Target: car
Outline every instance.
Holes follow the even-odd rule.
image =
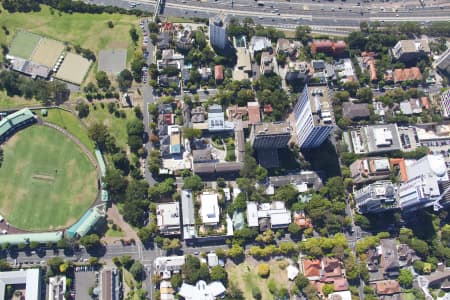
[[[200,252],[196,251],[195,250],[194,255],[199,255],[199,253]]]

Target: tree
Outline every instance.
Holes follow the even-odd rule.
[[[250,155],[246,153],[245,157],[244,158],[244,165],[243,165],[241,170],[240,171],[240,176],[246,178],[255,178],[257,166],[258,166],[256,162],[255,158]]]
[[[142,136],[142,135],[144,132],[144,126],[142,121],[136,118],[128,122],[127,123],[126,128],[127,126],[127,133],[130,137],[130,135]]]
[[[125,269],[129,270],[133,264],[134,262],[134,260],[130,257],[132,256],[126,255],[120,257],[120,262],[125,268]]]
[[[121,171],[110,167],[111,168],[107,168],[106,173],[104,178],[103,176],[103,182],[104,182],[109,193],[109,195],[113,201],[116,201],[120,199],[124,194],[126,190],[128,183],[128,182],[123,176]]]
[[[7,271],[11,270],[11,266],[10,265],[6,260],[2,259],[0,259],[0,270],[1,272],[6,271]]]
[[[197,191],[201,189],[203,185],[202,179],[197,175],[191,175],[193,176],[185,177],[183,180],[183,188],[185,189],[189,189],[195,191]]]
[[[92,234],[82,237],[80,240],[81,245],[83,245],[86,249],[86,250],[90,251],[94,249],[100,245],[100,239],[98,235],[96,234]]]
[[[291,184],[288,184],[277,189],[274,196],[275,199],[286,203],[289,205],[292,203],[297,200],[298,192],[296,188]]]
[[[133,42],[136,44],[139,39],[139,36],[135,27],[132,27],[129,31],[130,36]]]
[[[400,269],[400,274],[399,272],[398,280],[400,284],[403,288],[412,288],[413,278],[414,280],[412,272],[408,269],[402,268],[404,269]]]
[[[135,135],[130,135],[128,136],[128,140],[127,142],[130,148],[131,152],[136,153],[137,153],[139,149],[141,149],[143,144],[143,140],[142,137]]]
[[[325,284],[322,289],[323,292],[326,297],[328,297],[328,295],[334,292],[334,288],[333,284]]]
[[[189,128],[187,127],[183,127],[183,130],[182,128],[184,138],[189,139],[187,140],[192,140],[195,138],[200,138],[202,134],[200,129]]]
[[[296,27],[295,34],[295,38],[300,40],[304,43],[306,43],[308,41],[308,37],[311,32],[311,28],[309,26],[305,25],[300,25]]]
[[[112,160],[115,167],[116,168],[122,171],[124,175],[127,175],[129,172],[130,167],[130,163],[125,153],[126,152],[121,151],[121,152],[116,153],[112,156]]]
[[[261,300],[262,299],[262,295],[260,290],[257,286],[253,286],[252,289],[252,294],[253,298],[257,300]]]
[[[91,139],[95,142],[96,146],[97,147],[101,150],[105,150],[106,148],[106,144],[109,134],[108,129],[104,124],[97,122],[91,125],[88,129],[88,134]]]
[[[445,224],[441,229],[441,238],[442,242],[446,244],[447,246],[450,242],[450,226],[449,224]]]
[[[371,88],[367,87],[362,87],[357,90],[356,96],[359,100],[361,102],[367,103],[371,103],[373,98],[373,92]]]
[[[217,265],[217,266],[212,267],[210,271],[210,277],[211,281],[220,281],[225,285],[227,285],[227,273],[225,269],[221,266]]]
[[[171,282],[171,284],[174,289],[178,289],[182,285],[183,281],[181,275],[178,273],[174,273],[176,274],[173,274],[170,280]]]
[[[309,285],[309,279],[305,276],[302,274],[298,274],[294,281],[296,286],[297,286],[299,290],[302,290]]]
[[[288,227],[288,231],[291,235],[296,236],[297,236],[301,233],[301,229],[300,226],[293,222],[294,223],[291,223]]]
[[[229,256],[231,258],[235,259],[241,257],[244,253],[244,248],[237,244],[233,244],[231,248],[227,250],[227,256]]]
[[[359,87],[360,86],[358,82],[354,81],[346,81],[343,86],[346,91],[348,91],[351,96],[356,96],[357,91]]]
[[[111,85],[111,83],[105,71],[100,71],[96,73],[96,79],[98,87],[104,90],[108,90]]]
[[[257,272],[260,277],[267,278],[269,276],[270,272],[270,266],[266,263],[260,263],[258,266],[258,270]]]
[[[255,176],[256,180],[261,181],[267,178],[268,172],[265,168],[259,165],[258,165],[256,169]]]
[[[86,104],[82,102],[77,103],[77,104],[75,108],[78,112],[78,116],[80,119],[83,118],[87,117],[89,114],[89,105]]]
[[[243,300],[245,299],[242,292],[235,284],[231,283],[228,288],[226,292],[225,300]]]
[[[143,278],[145,273],[143,265],[138,261],[136,259],[132,265],[129,271],[137,281],[141,281]]]
[[[117,77],[118,84],[121,91],[125,91],[131,87],[133,79],[133,75],[132,74],[129,70],[125,69],[121,71]]]

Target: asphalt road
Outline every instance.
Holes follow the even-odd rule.
[[[255,23],[289,29],[293,29],[298,25],[310,25],[316,31],[343,32],[348,29],[358,27],[361,21],[399,22],[406,21],[430,22],[435,21],[449,20],[450,10],[450,2],[445,0],[425,1],[425,7],[421,6],[419,0],[398,0],[382,2],[377,0],[366,3],[361,0],[333,1],[317,0],[265,1],[237,0],[209,0],[205,1],[187,0],[166,0],[164,6],[161,10],[161,15],[165,16],[194,17],[206,18],[221,13],[242,19],[246,17],[252,18]],[[92,0],[88,2],[104,5],[112,5],[126,8],[130,8],[130,3],[136,3],[138,8],[147,11],[154,12],[155,1],[151,0]],[[262,7],[261,2],[265,3]]]

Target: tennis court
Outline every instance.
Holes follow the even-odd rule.
[[[33,34],[29,32],[23,31],[18,31],[14,37],[10,45],[9,54],[13,56],[19,57],[25,59],[29,59],[35,48],[41,38],[39,35]]]
[[[78,84],[76,85],[81,85],[86,75],[89,70],[91,63],[91,61],[79,55],[72,53],[67,53],[60,67],[55,76],[55,78],[71,83]]]
[[[64,49],[64,44],[58,41],[51,39],[46,38],[42,38],[38,43],[35,49],[31,55],[31,59],[32,61],[50,68],[53,68]]]

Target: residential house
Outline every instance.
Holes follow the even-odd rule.
[[[352,296],[350,291],[341,291],[339,292],[334,292],[328,295],[328,300],[352,300]]]
[[[244,47],[240,47],[236,48],[237,61],[233,74],[233,79],[235,80],[239,80],[248,79],[251,75],[252,77],[252,69],[251,60],[249,51]]]
[[[380,239],[381,251],[381,267],[385,278],[391,278],[399,276],[399,260],[396,241],[395,239]]]
[[[402,293],[401,292],[401,288],[399,282],[396,280],[383,280],[381,281],[377,281],[372,284],[373,289],[374,288],[375,292],[378,297],[389,296]]]
[[[403,62],[407,62],[419,59],[419,58],[428,56],[431,53],[427,39],[421,39],[419,40],[402,40],[398,41],[396,45],[392,49],[391,51],[394,58]]]
[[[301,42],[297,41],[292,42],[284,38],[280,38],[277,40],[276,49],[276,53],[278,54],[282,53],[287,55],[290,57],[294,57],[296,54],[298,49],[302,47],[302,46]]]
[[[205,111],[203,107],[201,106],[196,106],[198,107],[194,107],[191,111],[191,122],[194,123],[203,123],[205,120]]]
[[[307,217],[303,211],[295,211],[294,214],[294,223],[297,225],[302,229],[311,228],[313,227],[311,219]]]
[[[216,82],[217,83],[222,82],[224,79],[223,66],[221,65],[215,65],[214,70],[214,78]]]
[[[400,83],[408,81],[419,81],[423,79],[422,74],[419,68],[415,67],[410,68],[400,69],[395,69],[392,74],[392,81],[395,83]],[[391,81],[389,76],[384,80],[387,81]]]
[[[343,118],[355,121],[366,119],[370,118],[370,114],[369,105],[366,103],[360,103],[344,102],[342,105]]]
[[[346,49],[346,43],[343,41],[339,41],[333,42],[329,40],[314,40],[311,45],[311,53],[314,55],[319,52],[320,52],[337,57],[338,56],[342,56],[344,53]]]
[[[208,81],[212,74],[211,68],[207,67],[202,67],[198,69],[198,71],[200,75],[202,81]]]
[[[175,300],[175,296],[174,295],[175,291],[172,287],[171,282],[168,280],[162,280],[160,283],[159,292],[160,290],[160,299],[163,300]]]
[[[261,52],[267,50],[272,49],[272,45],[270,40],[266,37],[260,36],[252,36],[249,44],[249,48],[251,56],[254,57],[254,54],[258,52]]]
[[[191,190],[187,190],[183,189],[181,192],[181,203],[182,215],[183,237],[184,240],[189,240],[196,237],[195,219],[194,210],[195,212],[193,195]]]
[[[161,275],[163,279],[170,279],[173,272],[174,273],[179,273],[185,263],[185,257],[183,256],[168,256],[166,257],[159,257],[155,258],[154,263],[155,269],[155,273]]]
[[[270,228],[272,229],[287,228],[291,222],[291,213],[286,208],[284,202],[280,201],[275,201],[271,203],[265,203],[257,204],[256,202],[248,201],[247,204],[247,222],[249,227],[253,227],[260,226],[260,232]]]
[[[157,48],[160,50],[165,50],[170,48],[170,32],[166,31],[165,31],[158,33],[158,37]]]
[[[211,268],[216,266],[219,265],[219,259],[216,253],[212,252],[211,252],[207,254],[207,258],[208,266]]]
[[[378,80],[376,67],[376,63],[375,59],[376,55],[374,52],[369,52],[363,51],[361,54],[361,69],[366,70],[368,71],[371,82],[375,82]]]
[[[261,122],[260,106],[258,102],[254,101],[256,102],[248,102],[247,105],[248,116],[249,120],[248,119],[248,124],[257,124]]]
[[[260,70],[261,74],[265,75],[272,74],[275,70],[275,66],[274,59],[273,55],[266,51],[263,51],[261,55]]]
[[[170,67],[173,68],[177,68],[175,69],[181,70],[184,65],[184,58],[183,54],[175,53],[174,49],[166,49],[161,52],[163,53],[162,54],[161,59],[157,61],[157,67],[159,71],[161,71]]]
[[[289,61],[286,65],[285,70],[286,68],[285,79],[286,81],[290,81],[301,80],[305,82],[308,82],[314,72],[312,68],[307,62],[301,61]]]
[[[299,269],[296,267],[292,265],[290,265],[286,268],[288,279],[292,281],[295,280],[295,279],[299,273]]]
[[[391,169],[389,160],[387,158],[379,157],[368,157],[366,158],[358,159],[349,166],[351,177],[354,183],[359,183],[384,179],[386,179],[389,177]]]
[[[182,29],[177,32],[176,41],[175,40],[175,45],[177,49],[183,51],[187,51],[191,49],[193,45],[194,39],[193,31],[191,27],[192,26],[186,26]]]
[[[317,259],[303,259],[299,265],[300,265],[302,274],[306,277],[311,281],[316,281],[320,280],[322,267],[321,260]]]
[[[400,110],[402,114],[407,115],[411,115],[415,114],[416,115],[422,113],[422,106],[420,101],[416,98],[414,98],[400,102]]]
[[[344,83],[348,81],[355,81],[357,80],[356,76],[351,59],[347,58],[343,59],[341,59],[335,63],[335,72],[340,80],[341,83]]]
[[[200,196],[201,202],[200,214],[202,221],[205,226],[217,226],[220,221],[220,208],[218,204],[218,194],[214,193],[205,192]]]
[[[161,203],[157,204],[156,213],[157,221],[157,225],[161,234],[166,235],[175,235],[181,233],[180,214],[179,207],[179,202],[171,202],[169,203]]]
[[[225,116],[221,106],[217,104],[212,104],[208,109],[208,130],[211,132],[223,131],[232,130],[234,129],[234,124],[225,120]]]

